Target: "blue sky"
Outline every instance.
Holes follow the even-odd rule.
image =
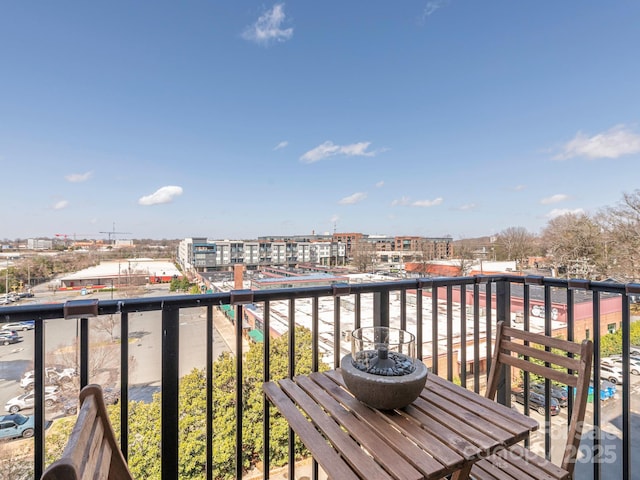
[[[493,234],[511,226],[522,226],[537,234],[553,216],[566,211],[593,212],[621,201],[622,193],[640,189],[640,27],[640,2],[629,0],[591,1],[492,1],[450,0],[275,2],[193,0],[189,1],[3,2],[0,9],[0,155],[3,207],[0,216],[0,238],[52,237],[57,233],[103,239],[102,230],[126,231],[128,238],[181,238],[191,236],[244,239],[260,236],[354,231],[372,234],[471,237]]]

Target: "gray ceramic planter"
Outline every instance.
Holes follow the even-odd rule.
[[[387,410],[402,408],[408,405],[416,399],[424,387],[427,377],[427,367],[420,361],[415,362],[415,370],[411,373],[405,375],[391,376],[378,375],[365,372],[355,367],[352,362],[352,357],[349,353],[343,357],[341,361],[342,376],[348,389],[357,399],[370,406],[378,409]]]

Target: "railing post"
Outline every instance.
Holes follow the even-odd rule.
[[[171,306],[164,306],[162,312],[162,358],[161,423],[161,478],[166,479],[173,479],[178,478],[179,466],[178,416],[179,406],[179,318],[180,308]]]
[[[129,396],[128,392],[129,378],[129,345],[128,341],[129,335],[129,329],[128,312],[123,312],[120,319],[121,323],[120,333],[121,345],[121,370],[120,403],[120,413],[121,417],[120,434],[120,447],[126,460],[128,457],[128,449],[129,437],[128,424],[129,426],[128,417]]]
[[[334,299],[334,368],[339,368],[341,359],[341,343],[342,337],[340,316],[341,310],[341,304],[340,297],[350,295],[350,287],[348,284],[341,283],[335,284],[332,287]]]
[[[496,281],[496,322],[503,321],[506,326],[510,326],[510,284],[505,280]],[[497,397],[497,401],[503,405],[510,406],[511,368],[507,365],[503,365],[498,382]],[[494,349],[497,342],[497,340],[494,344]],[[488,331],[486,335],[491,335]]]
[[[373,295],[373,320],[374,326],[389,327],[389,291],[384,291],[382,292],[375,292]]]
[[[79,350],[79,365],[80,385],[81,389],[87,385],[89,380],[89,332],[88,317],[97,317],[99,308],[99,300],[95,299],[88,300],[75,300],[67,301],[64,305],[63,311],[65,319],[75,319],[80,325],[76,324],[76,341],[79,334],[79,345],[75,345]]]
[[[35,386],[34,419],[36,430],[34,449],[35,462],[34,469],[34,478],[40,478],[44,470],[45,452],[45,415],[44,392],[45,352],[45,320],[40,320],[35,323],[34,336],[34,388]]]
[[[235,328],[236,356],[235,361],[236,369],[235,392],[236,401],[235,410],[236,415],[235,448],[235,470],[236,478],[242,478],[243,463],[242,460],[243,455],[242,444],[243,422],[243,408],[244,404],[243,391],[243,329],[244,314],[242,305],[248,304],[253,302],[253,291],[249,289],[243,289],[239,290],[231,290],[230,303],[235,306],[235,316],[234,314]],[[291,339],[293,329],[290,317],[289,334]],[[290,356],[292,355],[291,350],[293,347],[290,339]],[[290,314],[292,309],[292,305],[290,305]],[[291,369],[291,360],[289,369]]]

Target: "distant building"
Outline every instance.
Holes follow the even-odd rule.
[[[60,278],[60,289],[70,290],[87,289],[98,289],[108,287],[116,287],[143,285],[150,283],[168,283],[174,278],[178,278],[182,275],[172,262],[145,258],[134,258],[132,259],[123,259],[118,261],[102,262],[98,265],[76,272]]]
[[[450,259],[453,252],[453,241],[451,237],[440,238],[370,235],[354,232],[317,235],[260,236],[257,240],[211,240],[204,237],[189,237],[180,242],[177,252],[178,262],[185,269],[203,273],[206,272],[231,269],[234,265],[241,264],[250,269],[254,270],[262,266],[285,266],[290,267],[305,263],[324,265],[345,265],[353,256],[359,244],[373,249],[378,261],[384,263],[401,263],[413,260]]]
[[[193,237],[182,240],[179,245],[177,255],[179,264],[186,269],[192,269],[198,272],[205,272],[230,269],[235,265],[241,264],[250,269],[256,269],[260,266],[278,265],[283,266],[294,266],[301,263],[318,262],[326,262],[328,265],[332,258],[338,259],[344,264],[345,250],[324,241],[317,241],[309,242],[314,238],[290,237],[261,237],[257,240],[246,241],[234,240],[210,240],[203,237]]]
[[[53,248],[53,244],[52,240],[42,239],[27,239],[27,249],[34,250],[50,250]]]

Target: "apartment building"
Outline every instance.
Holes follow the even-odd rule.
[[[335,233],[330,235],[262,236],[255,240],[212,240],[202,237],[186,238],[179,243],[177,255],[179,263],[186,269],[204,272],[229,269],[234,265],[241,264],[250,269],[254,269],[261,265],[271,265],[292,266],[303,263],[311,263],[325,265],[345,265],[361,245],[373,251],[380,262],[403,262],[426,258],[430,260],[451,258],[453,252],[452,237],[430,238],[411,236],[399,236],[367,235],[360,233]]]

